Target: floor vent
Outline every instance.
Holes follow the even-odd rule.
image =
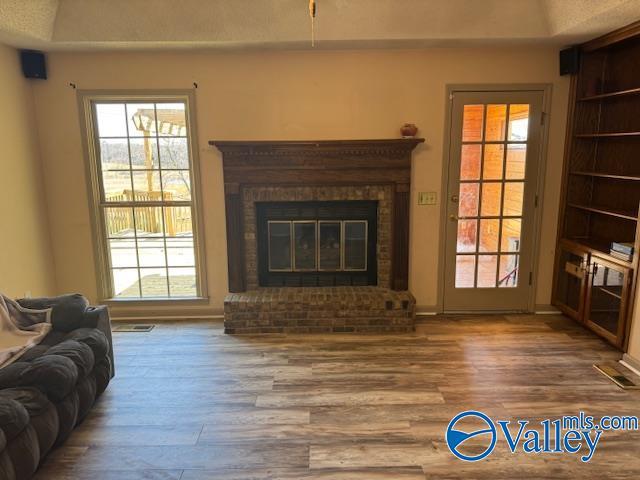
[[[156,325],[122,325],[120,326],[115,326],[113,329],[114,332],[150,332]]]
[[[619,371],[615,368],[611,366],[607,365],[594,365],[594,368],[604,375],[621,388],[624,389],[640,389],[640,385],[636,383],[630,379],[623,373]]]

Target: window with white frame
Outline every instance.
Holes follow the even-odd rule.
[[[84,101],[89,139],[94,204],[96,208],[96,231],[100,232],[98,255],[101,259],[104,298],[122,299],[178,299],[202,297],[203,280],[201,275],[196,206],[195,183],[197,171],[194,166],[189,109],[190,96],[171,98],[120,98],[87,96]]]

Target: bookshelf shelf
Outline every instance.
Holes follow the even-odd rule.
[[[614,91],[609,92],[595,95],[585,96],[576,101],[583,102],[587,102],[603,100],[610,99],[614,99],[636,95],[640,95],[640,88],[632,88],[630,89]]]

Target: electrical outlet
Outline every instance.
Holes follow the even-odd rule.
[[[32,296],[31,291],[26,291],[24,295],[24,298],[31,298]]]
[[[418,204],[421,205],[436,205],[437,203],[437,192],[419,192],[418,197]]]

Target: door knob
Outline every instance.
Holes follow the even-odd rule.
[[[459,199],[458,195],[452,195],[451,200],[452,202],[456,202],[457,203]]]
[[[455,214],[450,214],[449,217],[450,220],[453,221],[457,221],[459,219],[458,216],[454,215]]]

